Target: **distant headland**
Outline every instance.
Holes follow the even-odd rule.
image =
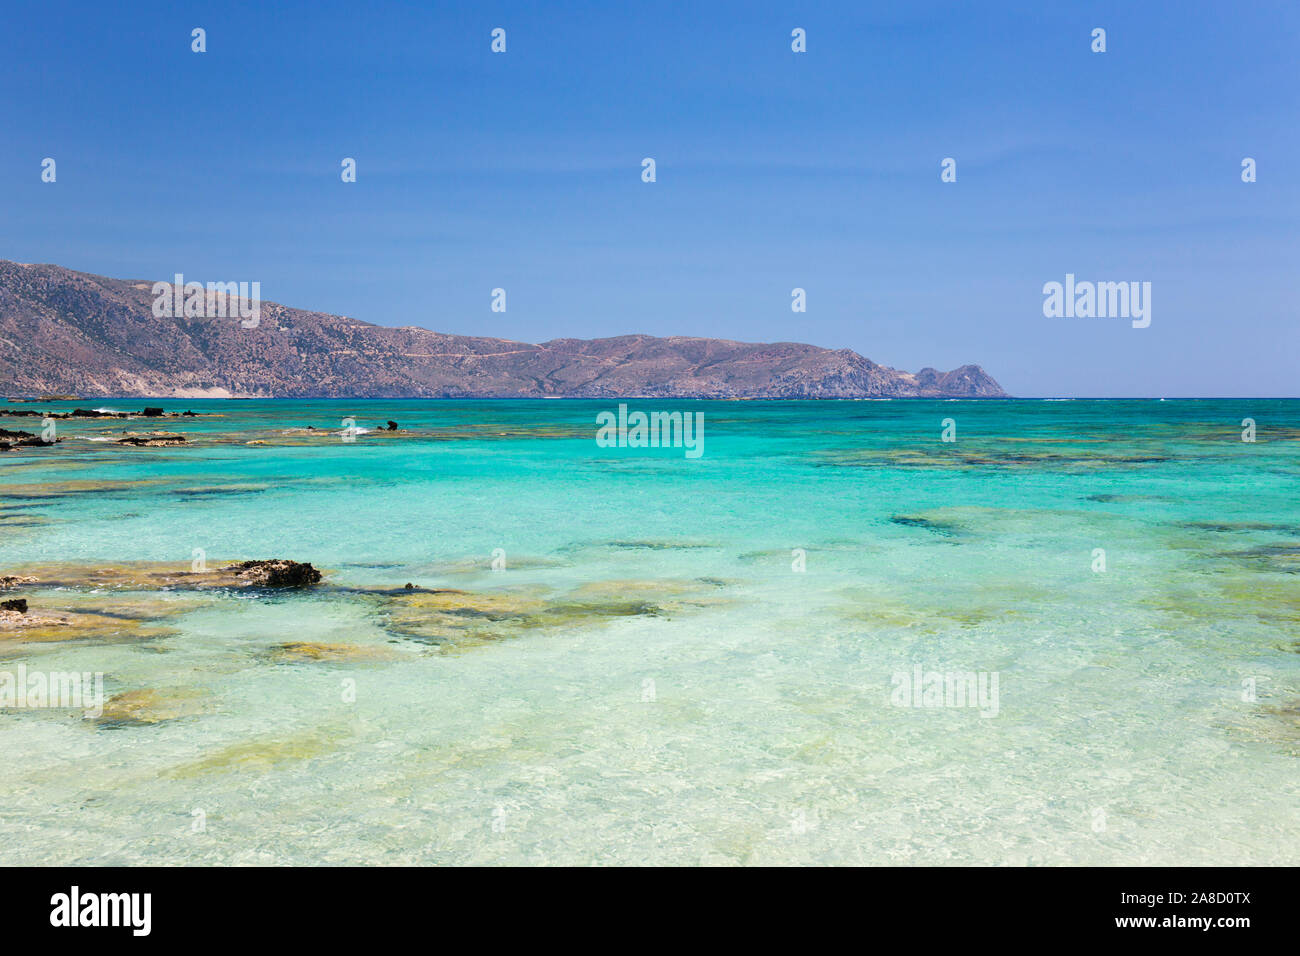
[[[789,399],[1007,397],[996,381],[975,364],[945,372],[927,368],[913,374],[879,365],[851,350],[784,342],[765,344],[696,337],[631,335],[589,340],[560,339],[534,344],[487,337],[451,335],[411,326],[396,328],[261,301],[251,312],[237,287],[227,292],[188,286],[166,296],[169,308],[159,315],[154,281],[111,279],[51,265],[30,265],[0,260],[0,394],[15,396],[70,394],[84,397],[273,398],[766,398]]]

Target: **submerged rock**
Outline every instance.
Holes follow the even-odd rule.
[[[222,570],[229,572],[233,571],[240,581],[257,586],[271,588],[297,588],[319,583],[322,578],[321,572],[317,570],[309,563],[300,563],[285,559],[269,559],[248,561],[228,566]]]
[[[318,661],[333,662],[384,662],[398,660],[401,656],[388,647],[300,641],[294,641],[275,645],[270,652],[271,659],[278,663],[289,663]]]
[[[951,537],[960,536],[964,530],[955,522],[939,520],[919,515],[895,515],[889,519],[891,523],[907,527],[920,528],[942,536]]]
[[[95,591],[81,593],[55,588],[44,589],[27,612],[0,609],[0,647],[10,640],[32,643],[83,641],[98,643],[139,643],[165,639],[178,633],[166,623],[202,606],[199,601],[167,597],[126,597]]]
[[[12,610],[0,607],[0,632],[20,630],[26,632],[47,629],[56,629],[69,627],[70,622],[64,619],[45,618],[30,614],[23,610]],[[30,639],[30,634],[24,632],[23,639]]]
[[[585,627],[630,617],[654,617],[698,603],[689,597],[700,590],[696,584],[680,583],[680,591],[685,600],[665,599],[665,588],[653,586],[643,591],[635,582],[610,582],[608,587],[581,588],[561,595],[547,595],[540,592],[471,592],[455,589],[404,589],[369,592],[385,601],[381,611],[386,630],[398,636],[419,641],[446,643],[462,648],[536,632],[555,631]]]
[[[197,571],[188,564],[142,562],[45,564],[36,568],[41,587],[47,589],[110,591],[204,591],[248,587],[286,588],[318,583],[323,574],[309,563],[298,563],[284,558],[243,562]],[[37,577],[11,575],[0,579],[0,589],[37,582]]]
[[[164,771],[161,776],[170,779],[184,779],[231,772],[267,771],[277,766],[297,763],[335,752],[344,746],[349,733],[345,728],[327,726],[279,738],[272,737],[237,742],[207,753],[197,760],[176,766]]]
[[[112,729],[146,726],[198,714],[202,709],[200,692],[187,688],[150,688],[126,691],[113,695],[104,704],[102,712],[96,719],[96,724],[101,727]]]

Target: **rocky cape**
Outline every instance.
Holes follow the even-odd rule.
[[[113,279],[50,265],[30,265],[0,260],[0,394],[15,396],[70,394],[86,397],[143,397],[604,398],[751,398],[1004,397],[1001,387],[976,364],[945,373],[928,367],[914,374],[882,366],[852,351],[794,343],[755,344],[708,338],[631,335],[591,340],[561,339],[535,344],[493,338],[444,334],[413,326],[395,328],[263,302],[256,328],[246,328],[238,318],[156,318],[151,281]]]

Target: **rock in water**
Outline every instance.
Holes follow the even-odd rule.
[[[115,443],[122,445],[128,445],[140,447],[158,447],[185,444],[189,441],[182,435],[171,433],[157,432],[145,435],[132,434],[128,437],[119,439]]]
[[[161,417],[164,413],[164,409],[157,407],[145,407],[142,413],[144,417]]]
[[[225,571],[234,571],[240,580],[257,586],[269,588],[296,588],[319,583],[322,578],[321,572],[317,570],[309,563],[300,563],[284,559],[247,561],[226,567]]]
[[[387,423],[387,431],[395,431],[398,429],[398,425],[395,421],[389,420]]]
[[[43,437],[25,432],[0,429],[0,452],[25,447],[48,447],[64,439],[60,438],[47,442]]]
[[[28,604],[26,599],[9,599],[11,600],[0,601],[0,610],[13,611],[25,614],[28,610]]]

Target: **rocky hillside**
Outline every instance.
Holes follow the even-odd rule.
[[[28,265],[0,260],[0,395],[72,394],[87,397],[697,397],[720,398],[999,397],[1005,393],[979,366],[967,365],[946,374],[929,368],[913,374],[881,366],[849,350],[830,350],[797,343],[754,344],[706,338],[632,335],[592,340],[563,339],[533,344],[491,338],[449,335],[415,327],[389,328],[342,317],[262,302],[258,327],[245,329],[238,318],[155,318],[151,281],[111,279],[48,265]]]

